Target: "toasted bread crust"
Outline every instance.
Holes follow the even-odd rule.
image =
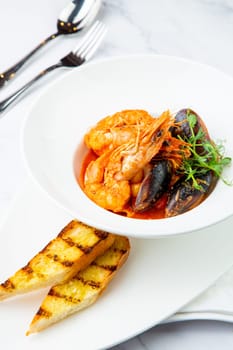
[[[130,248],[129,240],[125,237],[117,236],[112,246],[100,256],[95,259],[87,268],[78,273],[65,283],[60,284],[52,287],[42,303],[38,311],[34,317],[26,334],[29,335],[33,333],[38,332],[74,313],[79,311],[93,304],[107,286],[116,273],[126,260],[129,254]]]
[[[43,249],[29,261],[27,265],[20,269],[12,276],[0,285],[0,300],[14,296],[18,294],[29,292],[39,288],[50,286],[63,282],[69,279],[75,274],[89,265],[97,256],[101,254],[114,243],[115,235],[90,227],[74,219],[59,233],[57,237],[48,243],[44,249]]]

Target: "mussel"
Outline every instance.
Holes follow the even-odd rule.
[[[175,185],[171,189],[168,198],[168,200],[165,211],[165,217],[170,217],[179,215],[192,209],[201,203],[211,192],[215,186],[217,179],[215,175],[214,175],[212,171],[208,171],[205,175],[199,175],[197,179],[196,179],[198,184],[200,188],[195,188],[191,180],[187,180],[187,179],[183,177],[175,183]]]
[[[216,174],[206,166],[212,156],[210,152],[212,142],[205,124],[199,115],[191,109],[186,108],[180,110],[175,116],[175,124],[170,130],[171,138],[181,138],[184,142],[178,152],[183,158],[180,163],[174,163],[172,150],[167,151],[166,147],[169,146],[169,140],[164,142],[162,151],[153,158],[150,164],[149,172],[146,174],[142,182],[133,207],[134,211],[140,213],[144,212],[153,207],[160,198],[165,194],[163,199],[167,201],[165,209],[165,217],[173,217],[184,213],[196,207],[211,193],[215,186],[218,178]]]
[[[170,182],[172,174],[171,163],[167,160],[160,160],[152,164],[149,172],[148,172],[143,180],[136,198],[134,206],[134,212],[143,212],[147,210],[166,192],[167,192]]]
[[[176,126],[171,128],[171,133],[173,137],[178,137],[178,134],[182,139],[187,140],[191,137],[192,137],[192,133],[188,119],[188,117],[192,115],[196,117],[196,122],[193,128],[194,135],[197,135],[200,131],[202,132],[202,136],[198,142],[200,142],[203,138],[210,141],[210,137],[206,126],[202,119],[196,112],[191,109],[185,108],[186,109],[182,109],[176,113],[175,118]],[[196,151],[200,154],[201,154],[206,151],[200,146],[201,147],[197,147]]]

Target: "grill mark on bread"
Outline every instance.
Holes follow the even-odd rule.
[[[100,282],[96,282],[96,281],[89,279],[91,280],[86,280],[86,279],[80,276],[77,276],[76,279],[77,280],[81,282],[84,286],[87,285],[93,288],[100,288]]]
[[[63,236],[67,231],[75,229],[77,225],[78,220],[73,220],[67,224],[67,226],[62,229],[58,235],[59,237],[63,237]],[[106,239],[109,234],[108,232],[101,230],[95,229],[97,228],[92,228],[94,234],[101,240]],[[89,226],[83,223],[79,222],[83,227],[90,228]]]
[[[2,286],[7,290],[7,289],[11,289],[10,290],[15,288],[14,284],[12,283],[10,279],[7,279],[3,284],[2,282]]]
[[[113,244],[115,237],[113,234],[93,228],[76,220],[73,220],[61,230],[57,237],[52,240],[37,254],[22,268],[0,285],[0,299],[4,299],[11,296],[21,293],[29,292],[36,289],[60,283],[70,278],[80,270],[85,268],[99,255],[100,255]]]
[[[80,244],[75,243],[70,237],[66,238],[63,238],[62,236],[62,238],[68,245],[72,247],[74,246],[81,250],[84,254],[89,254],[93,249],[99,242],[100,241],[95,242],[97,243],[91,246],[84,246]],[[93,233],[97,236],[99,240],[105,240],[109,234],[108,232],[100,230],[94,229],[93,228]]]
[[[84,246],[80,244],[75,243],[72,239],[68,237],[69,238],[64,239],[63,237],[64,242],[65,242],[71,247],[75,247],[79,249],[85,254],[89,254],[93,249],[96,244],[92,246]],[[96,242],[99,243],[99,242],[100,241]]]
[[[38,311],[37,310],[37,315],[42,317],[49,318],[51,316],[51,312],[50,312],[47,310],[41,307],[40,307]]]
[[[28,264],[22,268],[25,272],[29,274],[33,273],[33,268],[29,265],[31,264]]]
[[[49,296],[59,298],[64,299],[69,302],[72,303],[76,304],[82,301],[81,300],[80,298],[77,298],[70,296],[57,292],[53,289],[51,288],[48,294]],[[50,314],[52,313],[48,311],[47,313],[51,313]]]
[[[112,246],[101,255],[96,258],[86,269],[82,270],[66,282],[53,286],[43,301],[39,310],[41,309],[45,312],[45,316],[44,316],[37,312],[34,317],[26,334],[27,335],[40,331],[68,316],[89,306],[95,302],[105,289],[115,274],[120,268],[126,260],[129,254],[130,248],[129,240],[125,237],[117,236]],[[45,317],[50,314],[52,316]]]
[[[48,254],[47,255],[48,257],[56,262],[60,262],[63,265],[68,267],[73,265],[73,262],[67,261],[61,261],[59,260],[59,256],[55,254],[53,256]],[[90,263],[95,266],[100,266],[105,269],[111,271],[115,271],[117,267],[116,265],[100,265],[94,261],[94,262]],[[3,284],[2,282],[2,286],[7,289],[14,289],[15,287],[13,283],[12,283],[10,279],[7,279]],[[28,275],[35,273],[35,271],[33,269],[30,265],[30,263],[28,264],[22,268]],[[96,285],[94,281],[86,281],[82,280],[83,283],[91,285],[94,287],[96,287]],[[115,252],[119,251],[123,254],[127,253],[125,252],[127,251],[122,249],[120,250],[115,248],[114,250]],[[73,241],[68,239],[65,241],[69,241],[71,247],[75,245]],[[40,276],[40,277],[44,276],[42,274],[38,274],[38,272],[36,272],[36,274]]]
[[[106,231],[99,230],[95,229],[95,233],[99,238],[99,239],[103,240],[104,238],[105,240],[108,234]]]
[[[100,267],[102,268],[110,271],[113,272],[117,269],[117,264],[113,265],[101,264],[95,261],[94,260],[91,264],[91,265]],[[111,248],[114,253],[119,253],[123,255],[127,253],[127,250],[123,249],[113,248]]]
[[[113,272],[117,269],[117,265],[101,265],[101,267],[109,271]],[[93,262],[93,266],[100,266],[98,265],[94,263]]]

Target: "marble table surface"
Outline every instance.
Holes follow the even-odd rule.
[[[94,60],[128,54],[162,54],[183,57],[214,66],[228,74],[233,75],[233,47],[232,43],[233,29],[233,0],[226,0],[103,0],[100,16],[109,28],[105,43],[95,55]],[[0,72],[14,63],[42,40],[56,31],[56,24],[57,16],[68,0],[55,0],[34,2],[26,0],[8,2],[0,0],[0,35],[1,45]],[[233,323],[213,320],[193,320],[184,322],[173,322],[157,326],[136,337],[114,347],[113,350],[173,349],[180,349],[201,350],[206,348],[228,350],[233,349]],[[9,111],[0,121],[0,159],[1,163],[0,180],[0,218],[9,209],[15,197],[25,183],[27,178],[20,150],[20,132],[24,116],[29,110],[33,102],[51,80],[49,77]],[[30,65],[0,92],[0,100],[13,91],[44,68],[53,63],[73,48],[75,37],[60,38],[39,53],[36,58],[32,60]],[[220,286],[232,281],[232,289],[228,289],[228,297],[233,294],[233,274],[231,270],[221,281]],[[53,78],[60,76],[66,71],[55,72]],[[204,297],[209,296],[213,295],[211,288]],[[217,289],[217,283],[213,288]]]

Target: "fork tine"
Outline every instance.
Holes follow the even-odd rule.
[[[106,28],[104,24],[97,20],[94,24],[83,38],[81,42],[77,48],[73,51],[74,54],[86,60],[90,58],[93,54],[106,33]]]
[[[74,54],[78,54],[77,53],[81,48],[86,46],[86,42],[90,40],[89,39],[92,35],[95,30],[98,26],[100,22],[97,20],[90,28],[85,34],[79,43],[75,48],[76,49],[72,50]]]
[[[58,68],[63,67],[77,67],[81,65],[91,57],[99,45],[104,36],[107,31],[105,25],[100,22],[101,21],[97,21],[86,34],[83,38],[81,42],[76,50],[72,51],[67,55],[65,57],[61,58],[59,62],[48,67],[41,72],[15,92],[4,100],[0,102],[0,113],[4,111],[9,106],[20,96],[36,82],[44,76],[50,72]]]
[[[98,33],[93,38],[92,42],[87,46],[85,51],[80,54],[87,60],[91,59],[90,58],[94,53],[98,47],[100,43],[103,39],[107,31],[107,29],[103,26],[104,27],[100,28]]]

